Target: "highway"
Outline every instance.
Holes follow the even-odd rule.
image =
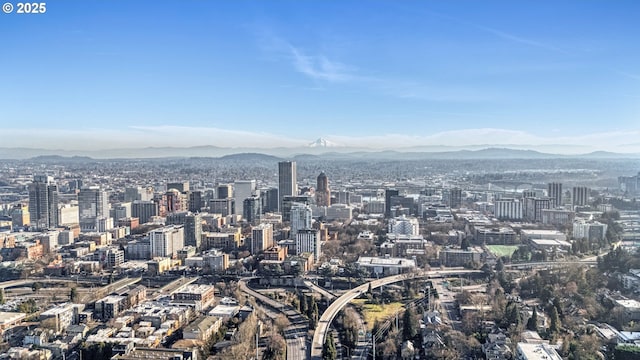
[[[469,274],[474,273],[482,273],[478,270],[456,270],[446,270],[430,271],[414,274],[405,274],[395,275],[371,281],[361,285],[345,293],[332,303],[322,315],[315,330],[312,343],[311,354],[311,358],[315,360],[320,360],[322,356],[322,348],[331,323],[337,314],[350,302],[368,290],[370,283],[372,289],[404,280],[409,279],[427,277],[436,277],[444,275]]]
[[[310,280],[305,279],[304,282],[305,286],[306,286],[313,291],[318,293],[327,298],[330,302],[339,297],[337,296],[325,289],[317,285]]]
[[[40,283],[65,283],[70,284],[83,283],[81,284],[94,283],[92,281],[61,279],[54,278],[50,279],[30,278],[32,279],[23,279],[6,281],[0,283],[0,288],[3,289],[14,287],[18,287],[32,284],[37,282]]]
[[[287,360],[303,360],[307,359],[307,346],[306,342],[307,334],[309,329],[308,320],[297,311],[291,307],[276,301],[250,288],[246,283],[253,278],[241,278],[238,283],[239,289],[246,294],[251,296],[276,311],[285,315],[291,324],[283,331],[287,346]],[[266,313],[270,318],[274,319],[279,315],[271,310]]]

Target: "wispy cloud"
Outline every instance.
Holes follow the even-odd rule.
[[[364,69],[331,57],[321,51],[314,51],[293,44],[269,29],[261,28],[256,34],[259,46],[271,61],[279,61],[288,63],[294,71],[303,75],[315,82],[315,87],[311,88],[316,90],[324,84],[337,84],[348,86],[352,89],[368,91],[378,95],[383,95],[395,98],[419,101],[469,103],[495,101],[505,96],[489,89],[461,84],[431,84],[427,81],[421,82],[399,78],[393,78],[374,75]]]
[[[640,80],[640,75],[635,74],[623,71],[616,70],[614,71],[620,75],[636,80]]]
[[[547,50],[564,54],[569,54],[569,52],[563,49],[553,45],[546,43],[526,38],[502,31],[490,27],[469,23],[465,23],[468,25],[494,35],[500,38],[511,41],[517,43],[539,48]]]
[[[325,55],[320,54],[316,55],[310,55],[305,53],[300,49],[289,44],[290,59],[296,71],[305,75],[313,79],[334,82],[345,82],[357,79],[353,73],[353,69],[339,62],[328,59]]]
[[[569,52],[557,46],[544,42],[517,35],[513,33],[500,30],[487,26],[464,20],[453,16],[429,10],[425,11],[431,15],[457,23],[457,24],[473,28],[511,42],[537,48],[564,54],[569,54]]]

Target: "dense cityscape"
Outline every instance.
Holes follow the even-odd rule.
[[[640,177],[637,160],[574,159],[572,168],[565,159],[388,160],[330,160],[300,155],[287,159],[258,154],[240,154],[216,158],[115,159],[41,157],[24,160],[5,160],[0,167],[1,319],[3,358],[74,359],[208,358],[215,359],[473,359],[626,359],[636,357],[640,336],[640,258],[635,254],[640,236]]]

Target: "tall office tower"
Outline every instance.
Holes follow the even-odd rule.
[[[158,257],[165,257],[176,258],[178,250],[184,249],[184,230],[183,226],[170,225],[160,228],[154,230],[149,233],[151,254],[151,258]]]
[[[296,235],[299,230],[308,229],[312,228],[312,210],[309,205],[301,203],[293,203],[291,209],[291,238],[295,239]]]
[[[109,217],[109,198],[107,192],[96,186],[82,188],[78,194],[79,215],[81,231],[89,232],[98,230],[98,220],[100,219]]]
[[[351,205],[351,197],[352,193],[348,191],[339,191],[335,193],[334,192],[335,198],[335,204],[340,204]]]
[[[248,223],[255,224],[259,223],[262,212],[261,203],[261,199],[255,195],[248,198],[244,199],[243,204],[243,217]]]
[[[453,188],[449,190],[448,206],[449,204],[450,208],[458,208],[461,206],[462,202],[462,190],[459,188]]]
[[[317,179],[317,183],[315,195],[316,197],[316,204],[319,206],[329,206],[330,204],[331,194],[328,182],[328,178],[324,172],[321,172]]]
[[[551,209],[553,200],[547,198],[526,198],[524,201],[524,215],[526,220],[533,222],[542,222],[542,209]]]
[[[296,250],[298,254],[307,253],[312,253],[314,256],[314,262],[317,262],[319,260],[321,253],[321,246],[320,231],[316,229],[305,229],[298,231],[295,237],[296,243]]]
[[[216,193],[217,193],[217,199],[225,199],[233,197],[233,189],[231,184],[221,184],[219,185],[218,185]]]
[[[132,202],[138,200],[148,201],[153,199],[153,188],[131,187],[125,189],[124,202]]]
[[[591,190],[587,187],[583,186],[578,186],[580,187],[573,187],[572,190],[572,205],[577,206],[584,206],[588,204],[589,195]]]
[[[391,216],[391,211],[392,203],[391,198],[394,196],[399,196],[399,191],[396,189],[386,189],[385,192],[385,214],[386,218]]]
[[[80,179],[76,179],[74,180],[70,180],[68,183],[69,190],[74,191],[81,189],[83,186],[83,181]]]
[[[297,196],[297,178],[296,161],[284,161],[278,163],[278,182],[279,204],[279,209],[282,210],[282,206],[283,200],[285,196]]]
[[[202,231],[202,216],[199,214],[187,214],[185,219],[184,230],[184,246],[193,246],[197,248],[195,249],[200,249],[201,245]]]
[[[182,181],[178,182],[173,182],[167,183],[167,190],[174,189],[178,190],[180,193],[184,193],[189,191],[190,190],[190,186],[189,181]]]
[[[34,175],[34,181],[29,186],[29,201],[30,225],[35,227],[39,230],[43,230],[54,227],[58,225],[58,187],[53,181],[52,177],[44,175]]]
[[[291,222],[291,210],[294,203],[300,203],[308,205],[311,204],[311,198],[307,196],[285,196],[282,201],[280,212],[282,216],[282,222]]]
[[[273,232],[273,224],[262,223],[252,228],[252,235],[251,244],[250,248],[251,254],[256,254],[274,245]]]
[[[188,207],[189,211],[194,212],[200,212],[203,206],[203,200],[202,191],[190,191],[188,194]]]
[[[558,207],[563,205],[562,198],[563,195],[562,190],[562,183],[557,183],[553,182],[555,183],[549,183],[548,186],[548,196],[551,200],[551,206],[554,207]]]
[[[225,217],[234,213],[235,211],[235,200],[232,198],[228,198],[224,199],[213,199],[209,200],[208,207],[208,211],[213,214],[220,214]]]
[[[132,216],[138,219],[140,224],[147,223],[153,216],[157,216],[159,213],[158,203],[151,201],[136,200],[132,202]]]
[[[240,215],[244,215],[244,200],[254,195],[256,188],[256,180],[239,180],[234,182],[234,188],[235,210],[235,214]]]
[[[114,219],[114,221],[125,218],[128,218],[132,216],[131,209],[131,203],[127,202],[124,203],[114,204],[109,212],[109,216]]]
[[[260,196],[262,200],[262,209],[263,213],[273,212],[277,212],[279,203],[278,192],[278,188],[272,188],[266,189],[261,191],[261,195]]]
[[[523,216],[523,207],[522,202],[517,199],[511,199],[503,198],[505,199],[496,200],[494,204],[495,206],[495,212],[494,210],[495,217],[501,220],[522,220]]]

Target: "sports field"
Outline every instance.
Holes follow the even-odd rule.
[[[487,245],[486,247],[494,254],[499,257],[506,256],[511,257],[514,251],[518,249],[518,245]]]

